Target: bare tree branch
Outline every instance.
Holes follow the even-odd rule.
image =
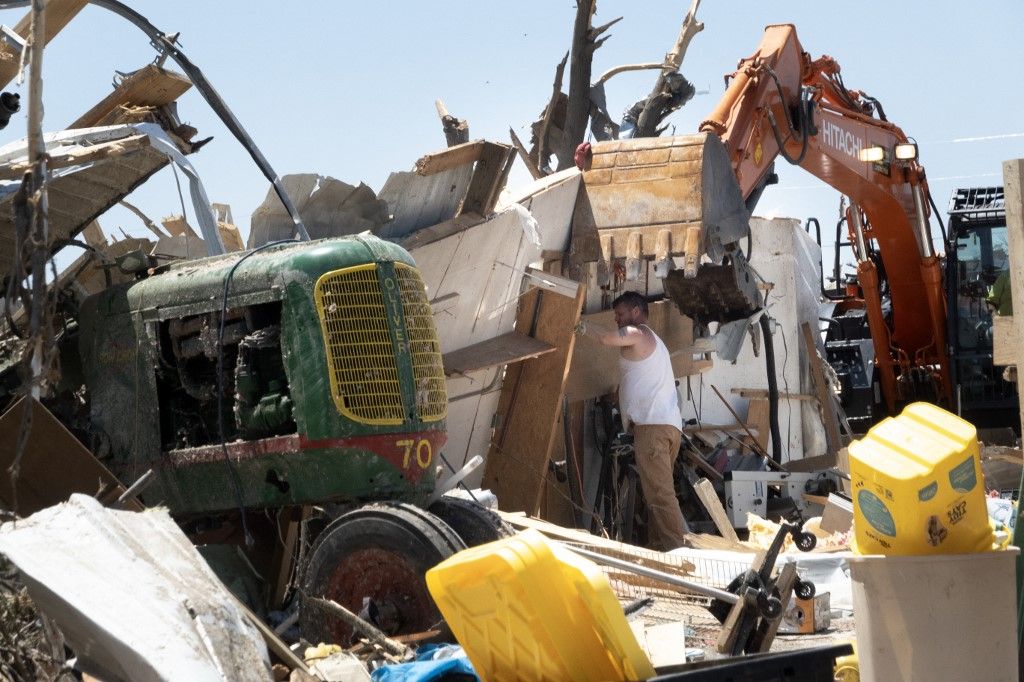
[[[696,20],[696,13],[701,0],[692,0],[689,10],[683,20],[677,40],[665,57],[665,66],[647,99],[632,108],[637,111],[635,137],[644,137],[657,136],[660,123],[671,113],[682,106],[694,95],[695,88],[678,72],[689,44],[697,33],[703,30],[704,24]]]
[[[522,142],[513,129],[510,126],[509,131],[512,142],[521,159],[534,179],[538,179],[544,175],[537,166]]]
[[[547,140],[553,116],[557,105],[562,94],[561,91],[564,72],[569,56],[568,51],[556,68],[552,94],[548,104],[544,111],[539,130],[536,136],[536,148],[537,152],[535,160],[536,166],[543,172],[548,168],[547,157],[550,153]]]

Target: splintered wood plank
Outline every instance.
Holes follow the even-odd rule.
[[[473,174],[459,213],[474,213],[484,216],[491,214],[510,171],[514,150],[511,146],[486,141],[474,168]]]
[[[71,124],[67,128],[85,128],[109,124],[123,107],[157,107],[173,103],[192,86],[191,82],[181,74],[165,70],[151,64],[127,76],[116,86],[112,92]]]
[[[50,157],[49,168],[54,169],[103,161],[109,158],[128,154],[150,146],[150,137],[145,134],[140,134],[106,142],[64,153],[55,153]],[[32,163],[26,161],[0,167],[0,178],[5,180],[19,178],[33,167]]]
[[[720,534],[731,543],[738,544],[739,539],[726,512],[717,495],[711,482],[706,479],[700,479],[693,487],[703,505],[708,512]]]
[[[445,375],[462,374],[503,364],[509,364],[540,356],[557,350],[554,346],[517,331],[513,331],[445,354],[442,357]]]
[[[415,162],[415,173],[422,176],[429,176],[447,170],[475,162],[480,159],[485,143],[482,139],[450,147],[434,153],[426,154]]]
[[[576,336],[575,332],[585,295],[585,287],[577,285],[576,298],[534,288],[521,297],[516,322],[516,330],[555,347],[555,351],[510,366],[506,371],[495,417],[496,423],[486,462],[483,486],[495,492],[502,510],[523,510],[533,514],[538,511],[561,409],[562,400]]]
[[[747,418],[745,422],[755,436],[755,440],[762,451],[767,452],[768,440],[770,429],[770,405],[769,400],[766,396],[765,398],[749,398]]]
[[[695,569],[694,564],[676,555],[643,548],[591,534],[583,530],[568,528],[520,513],[499,511],[499,516],[516,530],[529,529],[536,530],[550,538],[571,544],[580,545],[609,556],[632,560],[641,565],[684,577],[691,574]]]
[[[49,0],[45,5],[44,28],[44,43],[48,44],[78,13],[87,4],[89,0]],[[18,74],[20,61],[13,49],[4,44],[0,44],[0,88],[6,87]],[[28,12],[14,27],[13,31],[27,41],[29,37],[31,28],[31,12]]]

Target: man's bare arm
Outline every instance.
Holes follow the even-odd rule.
[[[636,345],[645,341],[645,336],[642,330],[635,326],[629,325],[619,328],[611,328],[591,323],[584,323],[581,330],[584,334],[593,338],[603,345],[623,347]]]

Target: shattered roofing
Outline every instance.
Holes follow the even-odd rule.
[[[96,145],[146,134],[148,144],[128,153],[110,156],[101,160],[55,169],[48,184],[49,204],[49,229],[51,242],[73,238],[91,222],[131,192],[158,170],[171,162],[168,153],[182,153],[180,143],[156,123],[141,123],[62,131],[45,134],[44,139],[49,153],[53,156],[86,149]],[[21,180],[2,180],[0,184],[0,273],[6,275],[12,268],[15,242],[15,234],[12,216],[12,201]],[[23,139],[0,148],[0,168],[27,162],[27,142]]]

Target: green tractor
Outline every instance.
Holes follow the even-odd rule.
[[[372,236],[273,244],[254,250],[140,270],[138,281],[111,287],[85,300],[63,341],[64,386],[82,399],[55,401],[78,406],[73,412],[54,410],[122,482],[131,483],[152,469],[152,481],[139,497],[148,506],[166,506],[230,586],[235,583],[222,549],[244,557],[263,581],[263,602],[255,609],[278,608],[287,583],[305,597],[327,597],[357,612],[370,608],[378,625],[389,634],[426,631],[440,619],[422,579],[426,569],[467,546],[501,537],[509,532],[496,515],[483,507],[447,497],[430,502],[446,433],[447,395],[439,343],[425,287],[410,255],[400,247]],[[343,642],[349,628],[309,602],[300,608],[300,629],[306,640]],[[300,539],[289,545],[282,520],[302,515]]]

